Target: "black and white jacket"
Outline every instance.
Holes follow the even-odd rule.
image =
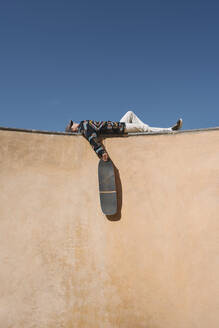
[[[102,134],[123,134],[124,132],[125,127],[125,123],[123,122],[101,121],[85,120],[80,122],[78,129],[78,133],[80,133],[87,139],[98,156],[100,159],[102,156],[104,152],[105,154],[105,150],[103,148],[102,144],[98,141],[98,137]]]

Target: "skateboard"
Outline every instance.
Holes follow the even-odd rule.
[[[111,160],[109,160],[105,162],[101,159],[99,162],[98,168],[99,188],[100,198],[101,208],[104,214],[107,215],[113,215],[117,213],[117,195],[115,179],[115,175],[114,168],[113,164]]]

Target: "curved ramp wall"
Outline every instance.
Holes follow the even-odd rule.
[[[33,328],[116,328],[195,328],[217,328],[219,324],[219,300],[218,289],[219,265],[218,261],[219,193],[219,130],[163,135],[132,136],[105,139],[104,143],[117,169],[120,178],[121,214],[115,218],[107,218],[100,210],[97,169],[98,159],[86,140],[79,136],[32,133],[18,131],[0,130],[0,181],[1,185],[0,208],[0,257],[1,261],[0,278],[0,327]]]

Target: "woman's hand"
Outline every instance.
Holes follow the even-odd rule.
[[[107,160],[108,162],[109,157],[107,153],[105,153],[107,152],[103,153],[102,158],[102,160],[106,162]]]

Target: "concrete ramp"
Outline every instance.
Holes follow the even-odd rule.
[[[2,129],[0,133],[0,275],[0,328],[178,328],[219,328],[219,322],[219,144],[219,130],[193,132],[162,135],[149,135],[109,138],[105,139],[104,143],[117,169],[120,200],[120,213],[114,217],[106,217],[101,211],[99,200],[97,167],[99,160],[84,137]]]

